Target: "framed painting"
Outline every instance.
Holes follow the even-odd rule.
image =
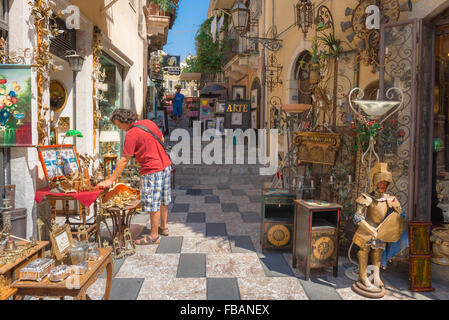
[[[80,172],[80,165],[78,157],[75,146],[71,145],[53,145],[51,146],[47,146],[37,147],[39,156],[43,169],[47,181],[52,181],[57,180],[68,174],[76,174]]]
[[[217,101],[216,106],[216,113],[225,113],[226,109],[226,102],[223,102]]]
[[[253,110],[257,109],[258,103],[258,91],[259,90],[255,89],[251,91],[251,110]]]
[[[253,129],[257,129],[257,111],[251,111],[251,128]]]
[[[236,101],[241,100],[245,100],[246,94],[246,87],[244,86],[233,86],[232,89],[232,100]]]
[[[32,147],[32,128],[31,123],[32,119],[31,108],[31,99],[32,95],[31,86],[31,66],[27,65],[0,65],[0,147]]]
[[[232,116],[232,125],[234,126],[238,126],[243,124],[243,115],[240,111],[239,113],[233,113]]]
[[[157,117],[156,121],[155,121],[158,126],[163,134],[166,135],[168,132],[168,124],[167,111],[164,107],[164,109],[158,109],[157,112]]]
[[[200,119],[203,123],[204,122],[208,120],[213,120],[214,118],[216,106],[215,104],[217,100],[213,99],[205,98],[206,99],[201,99],[200,106]]]
[[[66,106],[68,97],[67,90],[63,83],[57,80],[51,80],[50,83],[50,104],[51,110],[55,112],[56,113],[60,113],[65,107]]]
[[[59,261],[63,260],[65,256],[69,253],[70,248],[72,247],[74,243],[70,227],[67,223],[66,225],[53,229],[50,235],[50,239],[52,246],[53,251],[57,260]]]
[[[225,118],[223,117],[217,117],[216,120],[216,131],[218,136],[220,136],[224,135],[224,133],[225,127],[224,129]]]

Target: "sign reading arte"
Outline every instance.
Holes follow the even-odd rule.
[[[239,103],[241,102],[233,104],[234,103],[231,103],[229,104],[226,110],[226,112],[231,113],[245,113],[249,112],[249,104],[247,103]]]

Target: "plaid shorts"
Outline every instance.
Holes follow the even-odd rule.
[[[141,176],[141,182],[140,193],[141,197],[142,209],[145,212],[155,212],[159,211],[161,206],[168,206],[171,202],[171,166],[169,166],[162,171],[155,173]]]

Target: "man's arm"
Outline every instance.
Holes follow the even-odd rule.
[[[113,184],[115,180],[117,180],[124,170],[129,162],[131,158],[131,156],[127,155],[123,155],[122,157],[117,164],[115,169],[111,177],[97,185],[101,188],[108,188]]]

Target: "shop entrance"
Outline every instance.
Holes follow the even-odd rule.
[[[436,27],[435,58],[435,85],[434,92],[435,96],[434,105],[434,144],[433,167],[433,173],[432,212],[431,217],[433,225],[440,225],[445,223],[449,223],[449,9],[433,21]]]

